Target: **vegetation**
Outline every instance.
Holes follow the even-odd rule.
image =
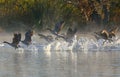
[[[120,21],[120,0],[0,0],[0,26],[3,27],[13,27],[13,25],[9,25],[10,23],[14,21],[14,22],[19,21],[27,25],[27,27],[34,27],[39,29],[43,29],[47,27],[53,27],[55,23],[61,20],[63,20],[65,21],[67,26],[70,26],[74,24],[72,23],[76,23],[78,28],[79,26],[80,28],[84,27],[89,24],[94,23],[98,26],[114,25],[118,25],[120,24],[119,19]]]

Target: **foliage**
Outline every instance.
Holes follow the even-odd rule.
[[[0,9],[1,15],[0,13],[0,18],[4,18],[5,17],[9,18],[9,20],[17,20],[22,21],[25,23],[29,24],[30,28],[31,27],[34,25],[35,25],[34,27],[38,28],[43,29],[47,27],[51,27],[57,22],[61,20],[63,20],[65,21],[67,25],[71,25],[73,22],[83,25],[81,24],[86,24],[95,22],[97,24],[101,24],[106,25],[110,23],[116,24],[120,24],[119,22],[120,18],[120,0],[0,0]],[[94,12],[95,10],[97,14],[95,16]],[[98,21],[95,20],[97,19]]]

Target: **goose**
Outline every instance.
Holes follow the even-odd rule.
[[[30,45],[32,40],[33,32],[33,30],[28,30],[25,34],[25,39],[21,42],[24,43],[26,45]]]
[[[19,43],[21,40],[21,33],[14,33],[14,37],[13,38],[12,43],[10,43],[6,41],[2,42],[5,43],[15,48],[15,49],[20,47]]]
[[[99,32],[95,32],[96,35],[95,36],[97,40],[103,38],[101,39],[105,39],[105,41],[108,40],[109,42],[113,41],[112,38],[115,37],[116,37],[116,32],[118,31],[118,27],[116,27],[114,28],[109,31],[105,30],[105,29]]]
[[[59,21],[61,22],[58,22],[55,26],[53,30],[49,28],[46,29],[48,30],[53,34],[58,37],[61,38],[65,39],[64,36],[59,34],[63,27],[65,22],[63,21]]]

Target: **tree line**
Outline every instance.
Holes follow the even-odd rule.
[[[98,26],[104,26],[113,24],[114,25],[118,25],[120,24],[119,19],[120,21],[120,0],[0,0],[0,15],[1,23],[11,22],[11,20],[15,21],[13,20],[21,21],[24,23],[28,24],[28,27],[33,27],[33,24],[36,28],[43,29],[46,27],[53,27],[55,23],[61,20],[64,20],[68,26],[71,26],[73,22],[79,24],[78,27],[82,27],[89,24],[94,23]]]

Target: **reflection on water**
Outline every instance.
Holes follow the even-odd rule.
[[[0,77],[120,77],[120,52],[118,51],[109,51],[105,52],[101,51],[102,52],[96,52],[88,51],[87,53],[82,51],[45,51],[40,51],[36,53],[35,52],[27,51],[20,53],[16,51],[12,51],[5,50],[7,51],[0,51]]]

